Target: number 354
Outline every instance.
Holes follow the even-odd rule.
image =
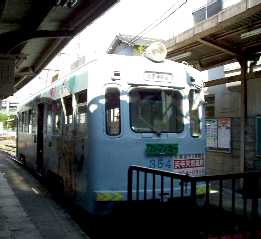
[[[150,163],[149,167],[154,168],[162,168],[166,167],[167,168],[171,168],[171,163],[169,159],[168,160],[160,159],[151,159],[149,165]]]

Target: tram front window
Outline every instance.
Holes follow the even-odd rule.
[[[172,90],[156,89],[151,89],[137,88],[130,91],[130,119],[131,129],[135,132],[149,132],[160,133],[165,132],[174,133],[178,133],[182,132],[184,128],[182,108],[182,95],[177,91]]]

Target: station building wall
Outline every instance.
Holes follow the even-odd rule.
[[[213,95],[215,100],[214,105],[214,118],[222,118],[227,117],[231,118],[231,150],[229,153],[225,152],[213,151],[208,150],[206,164],[207,172],[209,175],[218,174],[235,173],[240,171],[240,103],[241,99],[240,92],[240,82],[235,82],[233,83],[227,84],[206,88],[205,95]],[[247,91],[248,93],[248,116],[246,124],[245,164],[246,170],[250,170],[261,169],[261,158],[256,156],[256,116],[261,116],[261,79],[252,79],[248,81]]]

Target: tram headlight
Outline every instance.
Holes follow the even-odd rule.
[[[146,49],[144,53],[144,56],[151,60],[155,62],[161,62],[165,59],[167,54],[167,50],[164,44],[160,42],[155,42],[146,48]]]
[[[91,104],[89,107],[89,111],[92,113],[97,110],[98,106],[97,104]]]

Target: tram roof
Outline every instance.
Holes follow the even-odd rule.
[[[39,1],[17,0],[0,0],[0,56],[12,56],[15,61],[15,69],[14,92],[20,89],[41,71],[66,44],[78,33],[107,10],[109,8],[119,0],[51,0]],[[75,6],[71,4],[75,2]]]
[[[261,0],[241,0],[241,2],[223,10],[210,18],[197,24],[192,28],[167,41],[166,43],[168,51],[168,58],[180,62],[185,61],[192,65],[199,70],[204,70],[236,61],[241,57],[245,57],[249,60],[254,60],[261,55]]]
[[[190,66],[185,64],[181,64],[167,59],[162,62],[158,63],[147,58],[143,56],[130,56],[114,54],[104,54],[80,66],[73,71],[59,78],[50,85],[35,94],[30,96],[19,104],[18,111],[28,104],[36,99],[44,98],[47,99],[57,99],[68,95],[76,92],[80,90],[75,87],[78,83],[71,83],[76,81],[80,79],[78,78],[86,77],[83,82],[88,83],[88,65],[96,64],[96,69],[100,69],[103,65],[103,69],[102,73],[106,72],[110,74],[107,83],[115,83],[115,79],[111,79],[111,78],[115,72],[120,73],[121,76],[124,71],[127,76],[124,81],[128,81],[131,85],[142,85],[139,77],[138,78],[138,84],[135,77],[128,78],[130,74],[126,70],[126,66],[130,64],[133,66],[133,69],[137,69],[138,77],[140,72],[144,73],[144,68],[141,66],[146,66],[148,71],[146,72],[153,72],[157,73],[164,74],[164,70],[167,74],[175,69],[175,73],[184,72],[184,76],[186,73],[193,78],[193,86],[203,87],[203,84],[201,72],[195,69]],[[176,81],[175,89],[181,89],[185,88],[185,84],[179,81],[179,85]],[[67,95],[62,96],[61,91],[66,88],[70,88],[66,93]],[[160,64],[164,63],[164,67],[158,70],[157,65],[162,65]],[[56,96],[51,95],[53,90],[55,90],[57,94]],[[161,86],[169,87],[169,82],[164,82],[167,84]],[[157,83],[156,84],[152,84],[149,86],[159,86]],[[99,81],[103,85],[104,87],[104,81]],[[176,78],[173,80],[180,79],[180,77],[175,77]],[[134,81],[130,81],[130,79],[134,79]],[[85,88],[84,87],[80,83],[81,87]],[[130,70],[133,72],[135,70]],[[185,79],[187,83],[187,79],[183,78]],[[72,88],[69,87],[73,86]],[[97,88],[97,82],[96,85]]]

